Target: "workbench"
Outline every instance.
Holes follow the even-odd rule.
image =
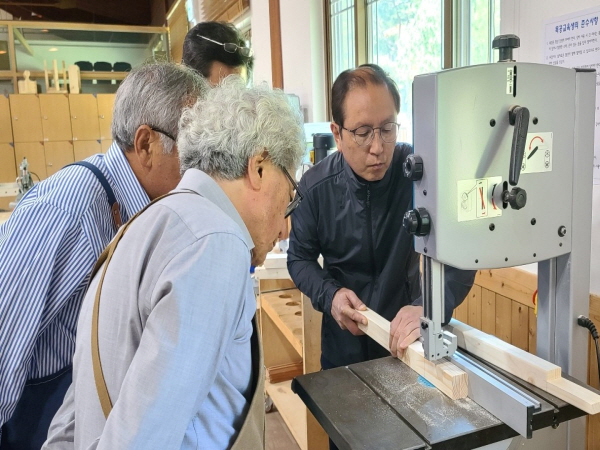
[[[380,359],[301,376],[294,379],[292,388],[301,398],[340,450],[373,449],[411,450],[416,449],[472,449],[499,442],[515,437],[517,433],[470,399],[451,400],[399,360],[390,356]],[[541,404],[541,409],[533,415],[532,423],[534,439],[540,433],[548,433],[547,442],[538,448],[553,449],[551,431],[562,422],[581,416],[585,413],[557,398],[505,372],[488,365],[500,376],[508,379],[522,387]]]

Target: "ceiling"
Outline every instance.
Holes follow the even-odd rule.
[[[151,25],[153,1],[149,0],[0,0],[0,8],[13,15],[15,20],[40,21],[53,21],[87,23],[132,25]]]

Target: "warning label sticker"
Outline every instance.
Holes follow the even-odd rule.
[[[528,133],[523,159],[521,173],[535,173],[552,171],[553,137],[553,132],[545,132],[543,133]]]
[[[502,177],[498,176],[478,179],[462,180],[457,181],[458,205],[458,222],[501,216],[502,214],[501,192],[502,188]]]

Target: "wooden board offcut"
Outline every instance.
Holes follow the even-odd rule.
[[[404,354],[400,359],[406,364],[426,379],[441,391],[449,397],[453,399],[465,398],[468,394],[467,374],[448,360],[441,360],[437,362],[431,362],[425,358],[421,342],[417,341],[409,346]],[[359,324],[359,328],[377,342],[385,348],[389,350],[390,326],[390,322],[373,311],[369,309],[368,310],[359,312],[366,317],[368,321],[367,325]]]
[[[449,330],[458,337],[458,345],[471,353],[508,372],[573,405],[589,414],[595,414],[600,412],[600,395],[588,389],[561,377],[561,368],[558,366],[518,348],[501,340],[453,319],[448,326]]]

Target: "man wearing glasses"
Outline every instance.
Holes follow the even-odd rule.
[[[234,25],[222,22],[202,22],[193,27],[188,33],[184,41],[182,62],[197,71],[213,85],[217,85],[222,79],[231,74],[238,74],[247,82],[251,75],[254,61],[251,48],[247,47],[245,42]]]
[[[87,166],[71,165],[32,187],[21,200],[7,222],[0,226],[0,392],[0,449],[39,450],[47,435],[49,424],[70,385],[78,315],[90,277],[90,273],[100,253],[116,234],[118,228],[153,199],[168,192],[175,187],[181,178],[175,139],[182,110],[207,91],[207,84],[195,71],[180,65],[163,63],[146,65],[133,69],[118,88],[115,101],[112,128],[114,143],[105,154],[98,154],[86,159]]]
[[[262,263],[284,229],[295,185],[289,174],[296,171],[305,149],[301,115],[291,107],[284,93],[261,87],[247,89],[240,79],[231,76],[183,114],[177,143],[183,177],[174,194],[161,199],[129,223],[112,257],[100,270],[106,270],[103,282],[100,271],[92,280],[82,306],[75,352],[72,387],[54,420],[45,449],[170,449],[251,450],[264,448],[264,374],[254,321],[257,305],[248,268]],[[98,337],[99,362],[112,407],[101,408],[93,366],[93,335]],[[94,304],[98,304],[97,331],[93,331]],[[69,440],[71,428],[75,430],[74,442]]]
[[[414,250],[412,237],[402,228],[403,213],[412,208],[413,182],[403,176],[402,163],[412,149],[410,145],[396,142],[398,126],[396,120],[400,107],[400,98],[396,85],[379,66],[370,64],[340,73],[332,88],[332,128],[338,151],[309,170],[301,180],[299,187],[304,199],[293,214],[287,264],[292,280],[311,300],[316,309],[323,312],[321,365],[326,369],[386,356],[388,352],[360,331],[356,323],[367,323],[360,311],[365,305],[392,322],[390,348],[394,357],[420,336],[420,318],[423,314],[420,292],[419,255]],[[453,309],[461,303],[472,286],[475,273],[446,267],[446,320],[450,319]],[[323,269],[317,262],[320,253],[323,257]]]

